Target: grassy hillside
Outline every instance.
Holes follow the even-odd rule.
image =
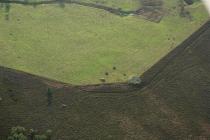
[[[209,38],[210,32],[210,21],[202,29],[162,60],[153,67],[148,72],[144,74],[144,81],[149,81],[147,85],[143,88],[132,92],[121,93],[86,92],[77,87],[64,85],[60,83],[33,76],[13,70],[0,67],[0,96],[2,99],[0,103],[0,136],[4,136],[8,134],[10,127],[20,125],[28,129],[33,128],[37,130],[41,133],[50,128],[53,132],[53,140],[71,140],[69,139],[83,140],[97,139],[108,140],[180,140],[206,138],[210,137],[210,89],[209,85],[210,81],[210,42]],[[51,106],[47,106],[47,95],[46,97],[47,88],[53,89],[53,98]],[[63,103],[67,107],[62,107]],[[147,76],[152,76],[152,79]]]
[[[66,4],[64,8],[60,8],[57,4],[40,5],[35,8],[28,6],[14,4],[10,4],[9,20],[5,20],[5,8],[0,8],[0,65],[20,70],[69,83],[78,84],[83,84],[98,83],[100,78],[105,78],[107,82],[116,82],[123,81],[134,75],[139,75],[149,68],[162,57],[174,48],[178,44],[191,34],[207,20],[207,14],[200,2],[187,7],[192,16],[192,20],[179,16],[178,0],[169,1],[165,0],[163,8],[165,15],[160,23],[156,23],[145,20],[142,16],[129,16],[121,17],[105,11],[95,8],[73,4]],[[133,7],[132,3],[125,1],[111,1],[105,1],[111,6],[115,4],[123,7]],[[109,76],[105,76],[105,72],[109,72]],[[118,70],[112,70],[114,66]]]

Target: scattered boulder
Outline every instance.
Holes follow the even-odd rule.
[[[66,104],[62,104],[62,108],[66,108],[68,106]]]
[[[104,83],[105,82],[106,82],[105,78],[100,78],[100,81]]]
[[[135,85],[138,86],[142,84],[142,81],[140,77],[135,76],[133,77],[129,80],[128,79],[128,83],[131,85]]]
[[[130,14],[128,15],[130,16],[134,16],[136,15],[132,13]]]

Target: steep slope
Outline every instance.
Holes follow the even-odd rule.
[[[47,129],[53,129],[53,139],[60,139],[64,140],[75,139],[114,139],[150,140],[169,140],[186,139],[191,137],[204,136],[210,136],[210,43],[210,22],[208,22],[198,31],[159,62],[143,75],[143,79],[146,85],[141,89],[132,92],[120,93],[84,92],[80,87],[76,87],[53,81],[5,68],[0,68],[0,96],[3,100],[0,103],[0,136],[7,135],[10,127],[18,125],[39,130],[41,132]],[[47,106],[47,101],[46,92],[49,87],[53,90],[53,102],[51,107]],[[61,104],[66,104],[67,106],[63,108]]]

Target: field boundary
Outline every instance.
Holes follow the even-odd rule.
[[[72,0],[54,0],[46,1],[30,2],[26,1],[12,0],[0,0],[0,3],[5,3],[20,4],[24,5],[35,6],[47,4],[75,4],[89,7],[94,8],[101,9],[109,12],[116,15],[122,16],[126,16],[130,14],[135,14],[137,13],[137,9],[136,11],[127,11],[120,9],[118,9],[102,5],[98,4],[84,2]]]
[[[60,88],[73,89],[80,90],[86,92],[94,92],[113,93],[122,93],[134,91],[138,90],[143,87],[141,86],[137,86],[131,85],[126,82],[116,83],[105,83],[81,85],[75,85],[68,83],[66,83],[52,79],[41,76],[40,76],[22,71],[2,66],[0,66],[0,76],[3,76],[7,75],[5,79],[9,79],[11,81],[19,79],[24,80],[24,79],[37,80],[42,83],[46,85],[47,87],[55,89],[62,89]]]
[[[53,0],[45,1],[47,0],[35,2],[22,1],[18,0],[0,0],[0,3],[15,4],[19,4],[24,5],[33,6],[35,7],[39,5],[52,4],[58,4],[62,7],[64,7],[65,4],[75,4],[88,7],[99,9],[106,11],[115,15],[122,16],[120,17],[131,15],[142,15],[140,16],[145,17],[145,19],[152,22],[157,22],[158,24],[161,20],[163,16],[163,15],[158,12],[155,10],[152,11],[152,13],[150,13],[150,15],[157,16],[155,19],[153,16],[152,18],[150,17],[145,16],[144,13],[145,9],[144,8],[140,8],[136,10],[131,10],[125,11],[127,10],[123,10],[120,8],[114,8],[107,6],[99,4],[90,3],[84,2],[73,0]],[[157,19],[156,19],[157,17],[159,18]],[[156,15],[158,14],[159,16]]]

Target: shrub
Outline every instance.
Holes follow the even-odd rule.
[[[38,135],[36,130],[32,129],[30,129],[26,134],[26,129],[23,127],[18,126],[16,127],[12,127],[11,132],[10,130],[10,135],[7,140],[28,140],[27,137],[27,135],[29,139],[32,140],[51,140],[52,132],[53,131],[49,129],[45,132],[46,133],[42,135]]]
[[[26,131],[24,127],[16,126],[18,127],[12,127],[10,134],[10,137],[9,135],[8,140],[27,140],[27,137],[25,135]]]

